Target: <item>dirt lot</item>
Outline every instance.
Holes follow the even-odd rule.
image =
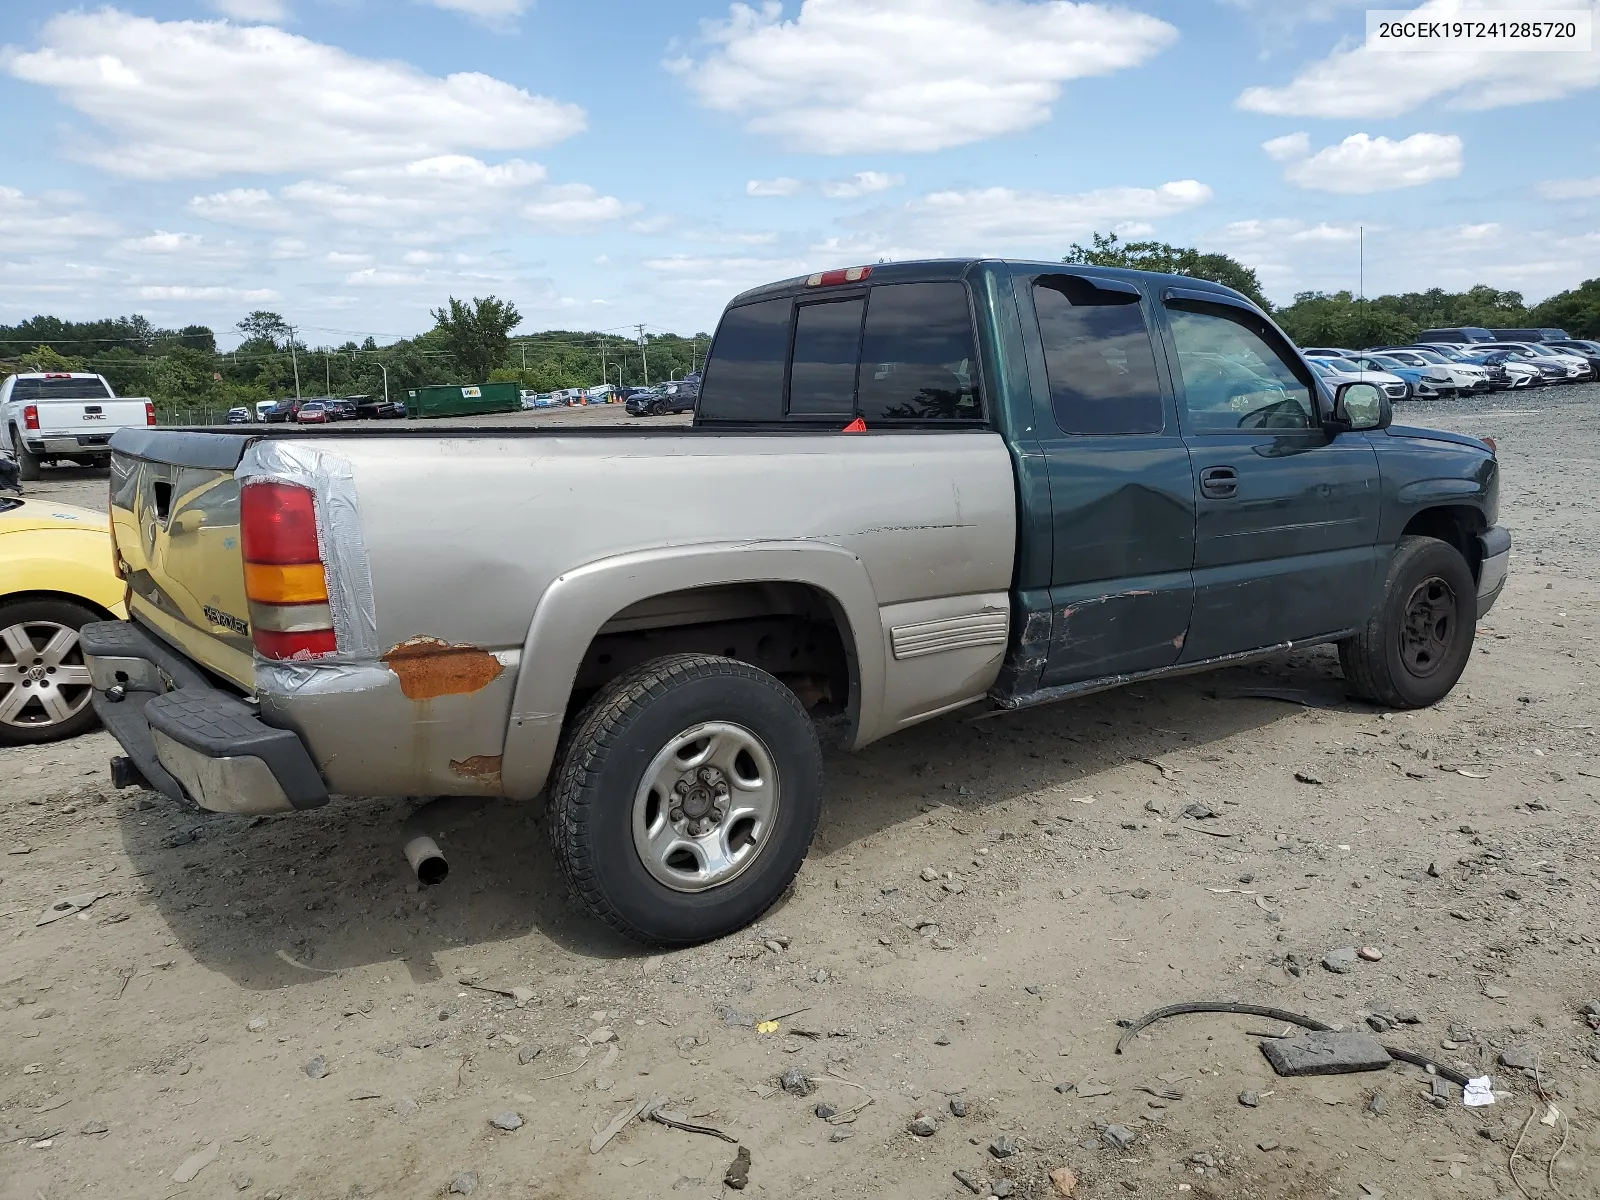
[[[488,1197],[718,1197],[735,1147],[705,1135],[635,1121],[595,1156],[592,1135],[651,1094],[750,1148],[749,1196],[967,1197],[963,1171],[982,1195],[1053,1196],[1047,1172],[1070,1166],[1082,1197],[1519,1197],[1507,1158],[1527,1196],[1600,1197],[1600,1041],[1580,1012],[1600,995],[1600,755],[1596,754],[1600,459],[1594,428],[1600,385],[1403,410],[1403,419],[1495,436],[1504,462],[1503,519],[1517,538],[1510,583],[1454,696],[1431,711],[1395,715],[1342,702],[1335,653],[1323,648],[1269,663],[974,723],[959,713],[830,763],[830,793],[817,844],[791,897],[746,935],[660,958],[618,941],[567,907],[534,805],[467,809],[445,837],[451,879],[420,892],[396,849],[404,801],[353,803],[279,819],[201,816],[108,785],[108,736],[0,754],[0,1196],[326,1198],[439,1196],[465,1171]],[[1118,1019],[1199,998],[1270,1004],[1348,1027],[1375,1013],[1420,1017],[1383,1036],[1501,1089],[1493,1108],[1465,1108],[1457,1087],[1435,1108],[1422,1071],[1276,1079],[1251,1035],[1285,1028],[1261,1017],[1185,1016],[1153,1026],[1117,1056]],[[104,479],[63,471],[42,490],[99,503]],[[87,912],[38,926],[38,914],[60,896],[106,892]],[[1531,1076],[1497,1063],[1525,1052],[1559,1115],[1548,1125]],[[1237,695],[1260,687],[1310,689],[1328,707]],[[1348,946],[1383,952],[1336,975],[1319,960]],[[787,1069],[801,1066],[818,1090],[803,1099],[775,1087]],[[907,1132],[919,1111],[937,1119],[931,1138]],[[459,982],[531,990],[522,1002]],[[1125,1150],[1108,1146],[1105,1124],[1130,1131]],[[179,1164],[215,1151],[189,1183]],[[489,1122],[510,1110],[524,1123],[507,1132]],[[768,1034],[751,1022],[792,1011]]]

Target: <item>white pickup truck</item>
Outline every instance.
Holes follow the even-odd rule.
[[[39,480],[40,466],[68,459],[85,466],[106,467],[110,463],[110,436],[122,428],[155,425],[156,419],[153,402],[147,398],[118,398],[106,378],[97,374],[73,372],[15,373],[0,383],[0,427],[5,433],[4,443],[16,461],[22,481]]]

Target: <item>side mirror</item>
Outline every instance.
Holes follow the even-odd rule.
[[[1334,409],[1335,423],[1344,429],[1352,431],[1378,430],[1388,426],[1392,419],[1392,407],[1387,395],[1375,383],[1353,382],[1339,386],[1336,393]]]

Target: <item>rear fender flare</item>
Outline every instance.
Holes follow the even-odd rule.
[[[872,740],[884,705],[885,653],[877,600],[864,564],[854,553],[841,547],[807,540],[705,544],[628,553],[599,560],[560,575],[539,598],[522,651],[502,761],[504,795],[529,800],[541,790],[553,765],[570,695],[582,658],[594,637],[612,616],[631,605],[667,593],[722,584],[780,582],[810,585],[827,596],[833,605],[852,670],[852,748]]]

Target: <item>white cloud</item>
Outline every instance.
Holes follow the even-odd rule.
[[[287,5],[281,0],[210,0],[211,7],[226,16],[240,22],[277,24],[287,20],[290,14]]]
[[[1541,182],[1538,186],[1539,194],[1547,199],[1560,200],[1600,198],[1600,176],[1584,179],[1560,180]]]
[[[1363,194],[1416,186],[1458,176],[1463,168],[1463,145],[1459,136],[1419,133],[1397,141],[1360,132],[1311,154],[1309,135],[1301,132],[1263,142],[1263,150],[1276,161],[1286,163],[1285,179],[1305,189],[1342,194]]]
[[[458,12],[491,24],[503,24],[514,20],[522,15],[528,5],[528,0],[424,0],[435,8]]]
[[[756,197],[790,197],[798,195],[805,190],[806,185],[800,180],[787,177],[779,177],[771,180],[748,180],[746,187],[747,196]]]
[[[176,233],[160,230],[142,237],[126,239],[119,244],[120,250],[140,254],[167,255],[196,251],[203,245],[204,239],[199,235],[188,233]]]
[[[668,63],[707,107],[746,116],[746,128],[808,151],[830,153],[874,151],[927,152],[1021,131],[1046,121],[1065,81],[1110,73],[1142,63],[1177,38],[1173,26],[1147,15],[1091,3],[1009,0],[803,0],[795,19],[782,21],[781,4],[768,0],[759,11],[743,3],[732,4],[727,21],[703,23],[702,30],[712,49],[700,60],[685,56]]]
[[[1190,210],[1211,200],[1212,188],[1195,180],[1181,180],[1151,188],[1111,187],[1082,193],[1062,194],[997,187],[932,193],[903,207],[896,222],[902,235],[931,253],[986,254],[1016,250],[1054,253],[1065,248],[1065,238],[1124,221],[1162,217]]]
[[[639,205],[624,202],[613,196],[601,194],[589,185],[575,183],[549,187],[535,200],[520,209],[522,217],[540,228],[556,231],[574,232],[616,220],[638,210]]]
[[[87,239],[111,236],[116,232],[116,226],[108,220],[80,209],[76,197],[49,192],[29,195],[16,188],[0,185],[0,245],[5,253],[14,254],[73,246]]]
[[[1361,43],[1347,38],[1327,57],[1305,68],[1285,87],[1249,87],[1236,99],[1239,108],[1272,115],[1332,118],[1393,118],[1438,99],[1457,109],[1482,110],[1557,98],[1600,85],[1600,52],[1408,51],[1370,51]],[[1418,17],[1451,17],[1469,13],[1533,7],[1525,0],[1427,0],[1416,9]],[[1545,0],[1539,7],[1551,10],[1591,8],[1591,0]]]
[[[811,192],[817,192],[830,199],[853,199],[903,185],[905,176],[879,171],[860,171],[848,177],[818,181],[806,181],[782,176],[771,180],[749,180],[746,186],[746,194],[752,197],[792,197]]]
[[[225,191],[192,197],[188,204],[189,210],[198,216],[219,222],[267,229],[282,228],[288,225],[291,219],[288,213],[267,190],[256,188],[233,188]]]
[[[104,128],[116,142],[80,148],[86,159],[114,173],[141,178],[206,177],[224,173],[338,170],[421,160],[468,150],[512,150],[553,144],[584,129],[582,109],[540,97],[481,73],[457,73],[439,79],[402,63],[370,60],[266,26],[242,27],[224,22],[164,22],[103,9],[57,15],[44,23],[38,50],[5,49],[0,64],[16,78],[51,88],[69,105]]]
[[[151,300],[226,300],[250,302],[274,301],[280,298],[280,294],[271,289],[241,289],[223,286],[161,285],[138,286],[136,293],[140,299]]]

